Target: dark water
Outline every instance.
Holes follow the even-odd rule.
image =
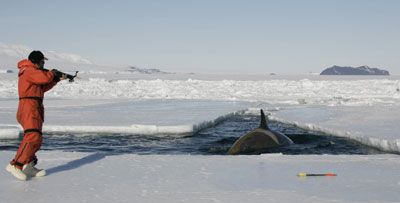
[[[58,150],[69,151],[92,152],[124,153],[147,154],[201,154],[205,155],[226,154],[229,149],[236,140],[241,136],[258,127],[260,118],[257,116],[241,115],[230,118],[218,125],[208,129],[203,130],[193,136],[180,138],[168,137],[161,137],[137,135],[105,134],[88,134],[84,135],[62,134],[45,134],[44,143],[41,150]],[[305,154],[373,154],[384,153],[378,150],[358,143],[345,138],[341,138],[315,132],[308,131],[294,126],[272,121],[268,124],[271,129],[285,134],[292,139],[295,144],[287,147],[282,147],[271,149],[261,153]],[[20,140],[14,140],[12,141],[0,141],[0,150],[16,150]]]

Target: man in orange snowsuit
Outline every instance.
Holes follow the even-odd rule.
[[[23,60],[18,63],[19,73],[18,85],[19,103],[17,115],[17,120],[21,125],[24,131],[24,136],[15,157],[6,168],[12,175],[21,180],[25,180],[31,176],[43,176],[47,173],[43,170],[35,168],[37,161],[35,153],[40,149],[42,142],[42,127],[44,120],[44,110],[43,103],[44,93],[46,92],[56,85],[61,79],[65,79],[65,75],[55,69],[50,71],[43,69],[46,58],[41,51],[32,51],[28,58]]]

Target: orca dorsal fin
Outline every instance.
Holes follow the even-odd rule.
[[[265,115],[262,109],[260,110],[261,112],[261,120],[259,128],[267,130],[269,129],[267,124],[267,120]]]

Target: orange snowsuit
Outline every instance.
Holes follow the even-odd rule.
[[[54,79],[54,72],[40,69],[39,70],[38,66],[27,59],[24,59],[18,63],[19,73],[18,86],[19,102],[18,111],[16,116],[17,120],[21,125],[24,131],[24,136],[15,157],[11,162],[12,165],[15,165],[20,168],[24,165],[30,163],[31,161],[38,162],[35,153],[40,149],[42,142],[42,127],[44,120],[44,110],[43,103],[44,93],[53,87],[58,83]]]

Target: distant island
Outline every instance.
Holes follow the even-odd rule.
[[[133,73],[146,74],[172,74],[174,73],[166,72],[162,71],[158,69],[154,69],[140,68],[133,66],[130,67],[126,70],[124,71],[127,72]]]
[[[341,66],[337,66],[335,65],[324,70],[319,74],[322,75],[390,75],[388,71],[379,69],[377,68],[371,68],[367,66],[353,67],[346,66],[346,67]]]

